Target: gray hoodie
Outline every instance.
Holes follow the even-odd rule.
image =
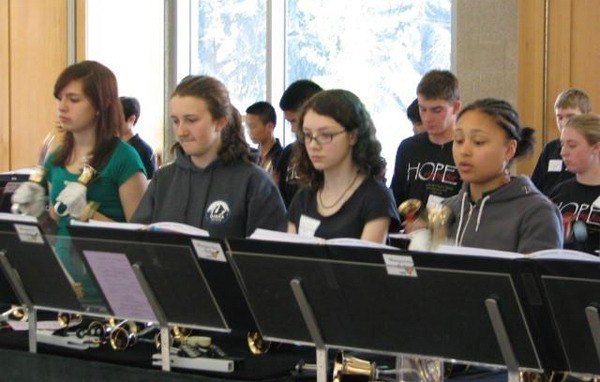
[[[469,186],[466,182],[458,194],[447,199],[444,203],[450,207],[453,213],[449,229],[449,234],[454,245],[517,252],[526,254],[545,249],[562,248],[563,240],[561,217],[559,210],[553,203],[539,192],[528,177],[522,176],[511,177],[510,182],[491,192],[484,194],[483,198],[476,203],[471,203],[469,195]]]
[[[163,167],[156,172],[141,202],[133,216],[131,221],[146,224],[164,221],[184,223],[207,230],[213,237],[248,237],[257,227],[281,231],[287,231],[286,210],[278,190],[268,174],[256,165],[239,160],[226,164],[219,158],[203,169],[196,167],[182,150],[178,148],[176,161]]]

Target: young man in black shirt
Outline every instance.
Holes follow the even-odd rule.
[[[532,174],[531,179],[537,188],[548,197],[554,188],[560,183],[573,177],[574,174],[568,171],[560,154],[561,148],[560,139],[556,138],[545,145]],[[568,120],[573,116],[591,112],[591,103],[587,94],[582,90],[575,88],[570,88],[560,93],[555,102],[556,125],[560,133]]]
[[[147,143],[137,134],[133,134],[133,126],[135,126],[140,116],[140,105],[138,100],[133,97],[120,97],[126,124],[123,132],[121,138],[136,149],[139,155],[145,168],[147,177],[150,180],[153,176],[157,168],[157,158],[151,146]]]
[[[258,165],[265,169],[272,177],[275,170],[275,165],[279,159],[283,149],[278,139],[274,138],[274,131],[277,121],[275,110],[271,104],[262,100],[253,104],[246,109],[245,121],[251,141],[259,145],[258,150]]]
[[[306,79],[293,82],[284,92],[280,100],[279,106],[283,110],[285,119],[290,123],[294,134],[298,134],[299,128],[297,119],[297,115],[303,104],[315,94],[323,90],[318,84]],[[287,208],[299,187],[297,182],[298,180],[295,168],[295,164],[291,161],[295,142],[289,144],[284,148],[280,158],[275,167],[275,174],[274,178],[278,186]]]
[[[432,70],[423,77],[417,87],[417,97],[420,117],[425,131],[402,141],[398,148],[391,186],[397,205],[408,199],[414,198],[418,199],[425,205],[430,206],[440,204],[443,199],[456,194],[460,190],[461,182],[460,177],[452,156],[453,131],[456,117],[460,109],[461,105],[457,78],[451,72],[444,70]]]

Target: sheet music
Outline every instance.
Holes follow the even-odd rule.
[[[526,256],[522,254],[514,252],[487,249],[471,247],[467,247],[447,245],[440,245],[434,252],[438,253],[447,254],[453,254],[462,255],[483,257],[498,258],[511,259],[522,258]]]
[[[337,245],[357,247],[362,247],[375,248],[386,249],[397,250],[397,248],[383,244],[354,238],[332,238],[334,239],[329,239],[325,241],[326,244],[331,245]]]
[[[209,236],[209,232],[203,229],[193,226],[186,224],[175,222],[159,222],[148,225],[148,229],[158,231],[173,232],[180,233],[193,236],[200,236],[207,237]]]
[[[389,232],[388,237],[398,239],[410,240],[411,239],[410,234],[406,233],[390,233]]]
[[[269,230],[267,229],[257,228],[252,234],[249,238],[251,239],[271,241],[285,242],[296,243],[319,244],[323,244],[325,242],[323,238],[305,236],[284,232]]]
[[[33,167],[29,167],[31,168],[25,168],[19,169],[12,171],[5,172],[1,172],[0,175],[29,175],[37,168]]]
[[[8,213],[0,212],[0,219],[9,221],[18,222],[36,223],[38,222],[36,218],[28,215],[24,215]]]
[[[150,322],[157,322],[157,319],[137,279],[130,263],[125,254],[120,253],[93,251],[85,250],[83,253],[99,285],[115,316]]]
[[[531,254],[529,257],[542,260],[547,259],[569,260],[580,261],[584,261],[589,262],[600,263],[600,257],[584,252],[574,250],[564,249],[550,249],[548,250],[538,251]]]
[[[79,221],[75,219],[72,219],[70,224],[73,226],[91,227],[100,228],[110,228],[128,230],[144,230],[147,226],[144,224],[133,223],[115,222],[101,221],[92,219],[86,222]]]

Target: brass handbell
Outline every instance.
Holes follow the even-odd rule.
[[[10,309],[0,314],[0,322],[8,320],[13,320],[20,321],[24,322],[28,320],[28,312],[26,308],[21,306],[16,305],[12,305]]]
[[[428,220],[429,222],[428,227],[431,232],[431,249],[436,249],[441,244],[445,243],[448,238],[448,225],[452,216],[452,211],[448,206],[438,205],[440,206],[435,206],[428,209]]]
[[[57,315],[57,320],[61,328],[66,328],[70,326],[73,326],[81,324],[82,320],[82,316],[80,314],[76,314],[60,312]]]
[[[247,341],[248,347],[251,353],[256,356],[259,356],[267,353],[271,346],[271,342],[263,339],[262,335],[258,332],[248,332],[247,337]]]
[[[367,381],[377,381],[377,371],[376,364],[365,360],[354,357],[345,357],[343,352],[339,352],[336,357],[333,369],[333,382],[342,382],[345,375],[346,376],[364,376],[368,378]]]
[[[421,218],[425,220],[428,218],[423,213],[423,203],[418,199],[408,199],[401,203],[398,208],[398,212],[408,221],[413,221],[418,218]]]
[[[109,339],[110,345],[113,350],[118,350],[122,351],[136,343],[138,335],[139,329],[138,325],[133,321],[128,320],[124,320],[116,325],[110,330]]]

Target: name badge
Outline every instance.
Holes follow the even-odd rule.
[[[429,195],[428,198],[426,206],[428,208],[432,208],[441,205],[445,198],[439,196],[433,195]]]
[[[560,159],[550,159],[548,163],[548,172],[561,172],[563,168],[563,161]]]
[[[320,220],[315,219],[305,215],[301,215],[299,223],[298,232],[299,235],[304,236],[314,237],[316,231],[321,223]]]

